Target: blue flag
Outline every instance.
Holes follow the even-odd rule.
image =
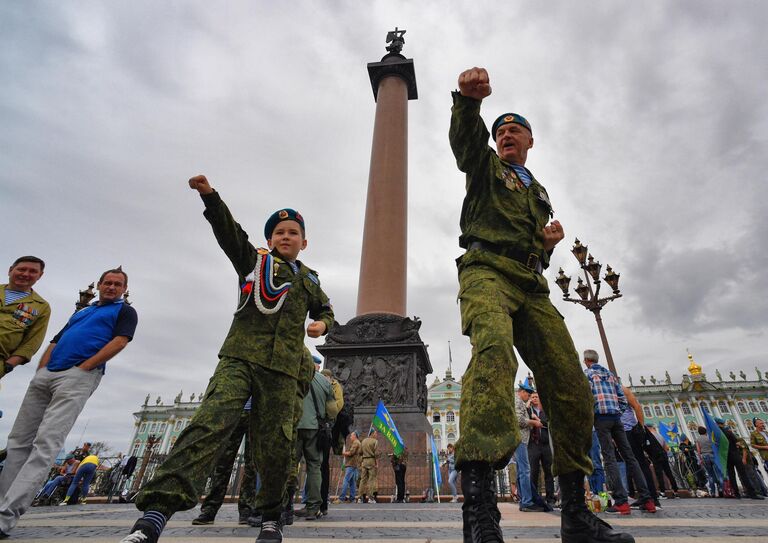
[[[439,458],[437,448],[433,436],[430,435],[431,444],[432,452],[433,470],[435,475],[436,484],[439,492],[439,488],[442,483],[442,479],[441,474],[439,467]]]
[[[715,462],[721,472],[727,480],[727,459],[729,444],[727,437],[720,429],[707,411],[701,408],[707,431],[713,449]]]
[[[667,443],[671,446],[675,448],[679,447],[679,438],[680,438],[677,427],[677,423],[673,422],[668,425],[666,425],[663,421],[659,421],[659,432],[663,437]]]
[[[396,456],[402,454],[404,447],[404,443],[388,411],[381,400],[379,400],[376,412],[371,423],[390,443]]]

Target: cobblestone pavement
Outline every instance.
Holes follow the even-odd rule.
[[[316,521],[297,520],[295,524],[285,529],[285,541],[298,543],[329,540],[357,542],[397,539],[402,543],[438,541],[444,543],[461,541],[460,504],[359,504],[332,506],[328,516]],[[663,501],[664,508],[654,515],[633,511],[632,516],[603,516],[615,526],[633,534],[640,543],[669,543],[672,537],[676,543],[687,540],[721,542],[755,543],[768,541],[768,504],[747,500],[697,499],[677,499]],[[87,539],[97,543],[118,542],[132,525],[139,512],[131,505],[94,505],[81,506],[33,508],[25,515],[12,535],[11,541],[43,543]],[[228,503],[221,510],[213,526],[191,526],[190,521],[199,513],[198,509],[176,514],[169,523],[160,541],[220,543],[257,537],[257,529],[238,525],[236,506]],[[559,541],[559,515],[555,513],[521,513],[515,504],[501,504],[504,535],[507,541],[534,542]]]

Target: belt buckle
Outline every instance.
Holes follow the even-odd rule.
[[[532,270],[536,270],[539,262],[539,257],[537,254],[533,253],[529,253],[526,263],[526,266]]]

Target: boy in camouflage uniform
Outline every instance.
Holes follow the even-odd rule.
[[[631,536],[617,533],[586,509],[583,490],[584,475],[593,469],[588,454],[591,442],[592,398],[573,343],[562,318],[549,299],[549,287],[542,273],[556,244],[565,236],[558,220],[547,224],[553,211],[546,191],[525,167],[528,151],[533,145],[531,126],[525,118],[512,112],[500,116],[491,128],[498,152],[488,147],[489,134],[480,116],[481,101],[492,93],[486,69],[473,68],[459,75],[459,91],[454,93],[449,139],[460,170],[466,173],[466,195],[462,208],[460,245],[468,251],[458,260],[462,330],[470,339],[473,347],[471,363],[462,380],[460,439],[456,445],[456,468],[462,472],[464,542],[503,542],[492,470],[505,467],[520,441],[515,419],[513,392],[517,364],[513,344],[534,374],[544,409],[550,417],[550,432],[554,446],[553,473],[559,474],[563,502],[561,534],[563,543],[586,542],[634,542]]]
[[[296,402],[305,372],[304,322],[308,313],[312,320],[306,331],[310,337],[318,337],[327,332],[333,322],[333,311],[315,273],[295,258],[307,246],[303,216],[291,209],[283,209],[273,214],[266,223],[265,233],[270,251],[254,248],[217,193],[202,175],[189,180],[190,187],[198,191],[205,205],[204,215],[211,225],[217,241],[237,271],[240,288],[240,301],[229,332],[219,353],[219,363],[191,423],[181,434],[167,459],[137,497],[136,507],[144,513],[121,543],[155,543],[172,513],[195,507],[210,467],[217,461],[238,423],[246,400],[252,395],[251,427],[255,433],[252,441],[255,464],[261,467],[262,486],[256,498],[256,507],[264,517],[257,542],[282,541],[280,516],[286,500],[286,481],[290,468]]]

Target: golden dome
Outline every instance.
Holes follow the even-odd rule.
[[[688,369],[689,374],[694,375],[698,375],[702,373],[702,367],[696,364],[691,353],[687,350],[688,354],[687,356],[690,362]]]

